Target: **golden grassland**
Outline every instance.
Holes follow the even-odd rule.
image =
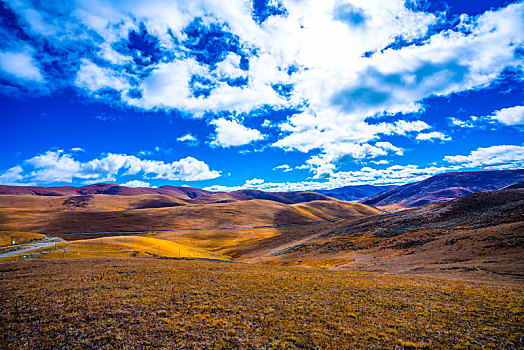
[[[210,230],[200,231],[193,231],[185,230],[162,232],[154,232],[153,235],[156,238],[189,244],[199,248],[214,251],[222,251],[235,246],[250,242],[255,242],[282,234],[290,230],[290,228],[253,228],[251,229]]]
[[[196,247],[188,243],[186,244],[168,241],[151,237],[129,236],[114,236],[59,243],[55,246],[44,248],[27,253],[22,253],[2,259],[5,261],[11,261],[24,259],[24,255],[32,258],[45,259],[62,259],[92,257],[147,257],[154,256],[180,258],[187,258],[187,257],[227,260],[231,259],[226,256]]]
[[[398,349],[407,348],[452,349],[488,348],[523,349],[524,286],[520,283],[498,284],[454,281],[391,275],[200,261],[130,258],[91,258],[81,259],[20,261],[0,263],[0,349],[102,348],[251,349],[257,348],[270,349],[316,348],[329,349]]]

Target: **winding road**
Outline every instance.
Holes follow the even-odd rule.
[[[10,246],[0,251],[0,258],[3,258],[29,252],[40,249],[52,246],[56,243],[66,242],[62,239],[57,237],[45,237],[45,238],[35,241],[29,243],[16,245],[14,246]]]

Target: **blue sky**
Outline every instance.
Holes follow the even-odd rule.
[[[403,184],[448,171],[522,168],[524,164],[524,103],[523,99],[524,1],[308,0],[152,1],[61,1],[0,1],[0,185],[81,185],[106,182],[135,186],[185,185],[216,190],[251,188],[274,191],[318,189],[360,184]]]

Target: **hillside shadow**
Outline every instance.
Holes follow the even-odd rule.
[[[163,208],[172,207],[183,206],[183,204],[178,203],[171,200],[162,198],[163,199],[149,199],[143,200],[139,202],[134,205],[134,209],[139,209],[158,208]]]

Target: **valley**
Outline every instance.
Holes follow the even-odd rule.
[[[0,249],[1,347],[52,348],[46,339],[57,338],[64,347],[96,348],[108,343],[118,347],[235,348],[353,348],[415,349],[492,347],[518,350],[523,345],[524,265],[522,261],[524,242],[524,190],[517,184],[490,191],[478,191],[446,201],[437,198],[427,205],[404,208],[399,203],[379,207],[344,201],[311,192],[268,193],[250,190],[222,193],[187,188],[135,189],[103,184],[81,188],[3,188],[0,197]]]

